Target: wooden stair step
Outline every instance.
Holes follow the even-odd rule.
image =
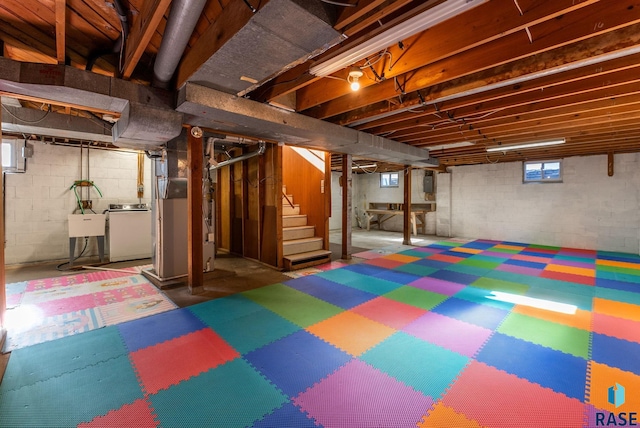
[[[317,265],[327,263],[331,260],[331,251],[327,250],[317,250],[284,256],[285,270],[289,271]]]
[[[315,226],[300,225],[300,226],[283,227],[283,240],[286,241],[305,238],[310,238],[315,236]]]
[[[318,250],[322,250],[324,245],[323,238],[317,237],[298,239],[283,242],[283,256],[287,256],[295,254],[300,253]]]
[[[307,226],[307,215],[303,215],[297,214],[299,215],[283,215],[283,227]]]

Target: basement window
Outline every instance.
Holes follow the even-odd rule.
[[[380,187],[383,188],[395,188],[399,187],[399,173],[397,172],[393,172],[391,173],[381,173],[380,176]]]
[[[24,152],[26,148],[25,141],[16,139],[4,139],[1,144],[2,172],[6,173],[25,172],[26,167],[25,156]]]
[[[523,183],[539,182],[562,182],[562,160],[551,160],[549,161],[529,161],[523,162]]]

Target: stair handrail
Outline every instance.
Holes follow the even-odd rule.
[[[292,208],[294,208],[294,204],[292,202],[288,197],[284,191],[282,193],[284,197],[287,201],[291,207]]]

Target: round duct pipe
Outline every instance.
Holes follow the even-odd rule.
[[[173,0],[169,16],[161,44],[154,65],[154,79],[153,86],[166,89],[174,74],[181,57],[194,30],[198,20],[206,3],[206,0]]]

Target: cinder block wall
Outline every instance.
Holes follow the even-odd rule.
[[[640,216],[639,190],[640,184],[640,154],[615,154],[615,173],[611,178],[607,174],[607,156],[572,157],[563,160],[563,183],[522,184],[522,163],[518,162],[456,167],[451,168],[451,173],[438,175],[438,233],[444,235],[451,218],[451,236],[511,241],[577,248],[616,251],[639,254]],[[444,202],[451,200],[450,213],[445,208]]]
[[[6,264],[16,264],[64,259],[68,259],[69,248],[67,215],[73,213],[77,204],[73,192],[69,189],[75,180],[86,179],[87,149],[83,149],[83,176],[80,175],[80,148],[57,146],[36,142],[34,146],[34,156],[27,161],[27,172],[22,174],[6,174]],[[97,213],[101,213],[112,203],[137,203],[137,153],[91,149],[89,156],[89,177],[99,188],[103,194],[102,199],[95,190],[91,190],[90,197],[93,202],[93,210]],[[144,194],[143,203],[150,203],[151,182],[150,161],[145,157]],[[96,238],[89,238],[89,244],[84,256],[93,256],[98,254]],[[84,244],[84,240],[78,239],[76,255],[80,253]]]

